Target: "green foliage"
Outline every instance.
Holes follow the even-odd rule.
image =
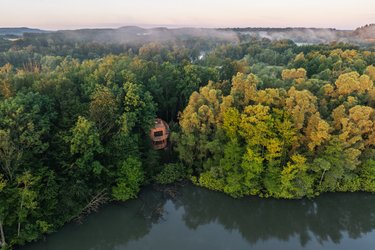
[[[4,176],[0,175],[0,192],[4,189],[6,185],[6,180],[2,177]]]
[[[138,124],[144,131],[148,131],[152,125],[155,115],[155,109],[152,97],[149,92],[144,91],[142,86],[140,85],[127,82],[123,85],[124,93],[125,93],[123,105],[124,105],[124,114],[128,116],[128,123],[133,124]]]
[[[76,163],[79,167],[83,168],[93,163],[95,154],[102,153],[103,149],[100,141],[99,134],[96,130],[94,123],[89,121],[83,117],[78,117],[76,125],[72,130],[72,135],[69,139],[70,145],[70,150],[73,155],[79,155]]]
[[[112,189],[112,193],[114,200],[125,201],[129,199],[135,198],[140,189],[140,187],[144,180],[144,174],[141,166],[141,162],[136,158],[130,157],[123,162],[119,167],[118,176],[115,185]]]
[[[212,190],[219,191],[223,191],[223,186],[224,188],[225,184],[223,180],[215,177],[215,175],[211,172],[203,172],[199,177],[199,179],[197,179],[194,175],[191,179],[193,183],[199,186],[205,187]]]
[[[365,191],[371,192],[375,192],[375,160],[373,159],[369,159],[365,161],[364,161],[361,167],[360,178],[361,176],[361,189]]]
[[[292,162],[288,162],[286,167],[282,170],[281,175],[281,190],[280,197],[287,198],[300,198],[306,196],[310,196],[314,193],[312,191],[313,178],[307,174],[308,167],[306,164],[306,160],[303,156],[299,155],[293,155],[291,158]]]
[[[179,163],[170,163],[162,166],[162,169],[160,173],[155,176],[155,181],[160,184],[169,184],[186,179],[188,175],[187,171],[185,168],[185,166]]]

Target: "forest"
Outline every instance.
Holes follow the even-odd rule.
[[[375,192],[375,47],[353,45],[344,43],[316,44],[299,46],[291,40],[277,40],[241,35],[237,41],[209,38],[191,38],[157,42],[131,43],[108,43],[72,41],[59,36],[27,35],[24,39],[13,41],[0,38],[0,245],[4,250],[33,241],[56,230],[69,221],[80,220],[108,201],[124,201],[135,198],[142,187],[153,183],[168,184],[183,180],[189,180],[196,185],[223,192],[235,198],[249,195],[287,199],[311,198],[325,192]],[[156,117],[166,120],[172,130],[168,149],[159,151],[153,149],[148,135]]]

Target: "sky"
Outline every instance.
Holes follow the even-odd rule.
[[[260,0],[256,1],[248,0],[130,0],[0,0],[0,27],[29,27],[53,30],[62,29],[93,28],[114,28],[123,26],[134,25],[145,27],[154,27],[158,26],[171,27],[305,27],[325,27],[341,29],[352,29],[370,23],[375,23],[375,0]]]

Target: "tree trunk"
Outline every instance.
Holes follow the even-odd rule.
[[[323,180],[326,170],[324,170],[322,174],[320,179],[319,186],[320,186]]]
[[[18,226],[17,235],[19,238],[20,234],[21,224],[22,223],[18,222]]]
[[[1,220],[0,221],[0,247],[5,246],[6,246],[5,235],[4,236],[3,224]]]
[[[20,236],[21,224],[20,217],[19,215],[18,222],[18,226],[17,235],[18,237]],[[22,196],[20,208],[20,211],[22,211],[24,203],[24,194],[23,192]]]

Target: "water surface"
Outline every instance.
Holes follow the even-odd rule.
[[[118,204],[111,204],[104,207],[97,213],[90,215],[82,225],[71,223],[65,226],[56,233],[47,236],[45,240],[20,248],[24,250],[114,250],[140,249],[181,250],[190,249],[199,250],[260,249],[278,249],[282,250],[303,249],[338,249],[343,250],[347,249],[370,250],[375,249],[375,195],[363,193],[347,193],[325,194],[313,200],[308,199],[291,201],[250,197],[239,199],[233,199],[223,194],[188,185],[174,189],[164,191],[147,188],[141,193],[138,199]]]

